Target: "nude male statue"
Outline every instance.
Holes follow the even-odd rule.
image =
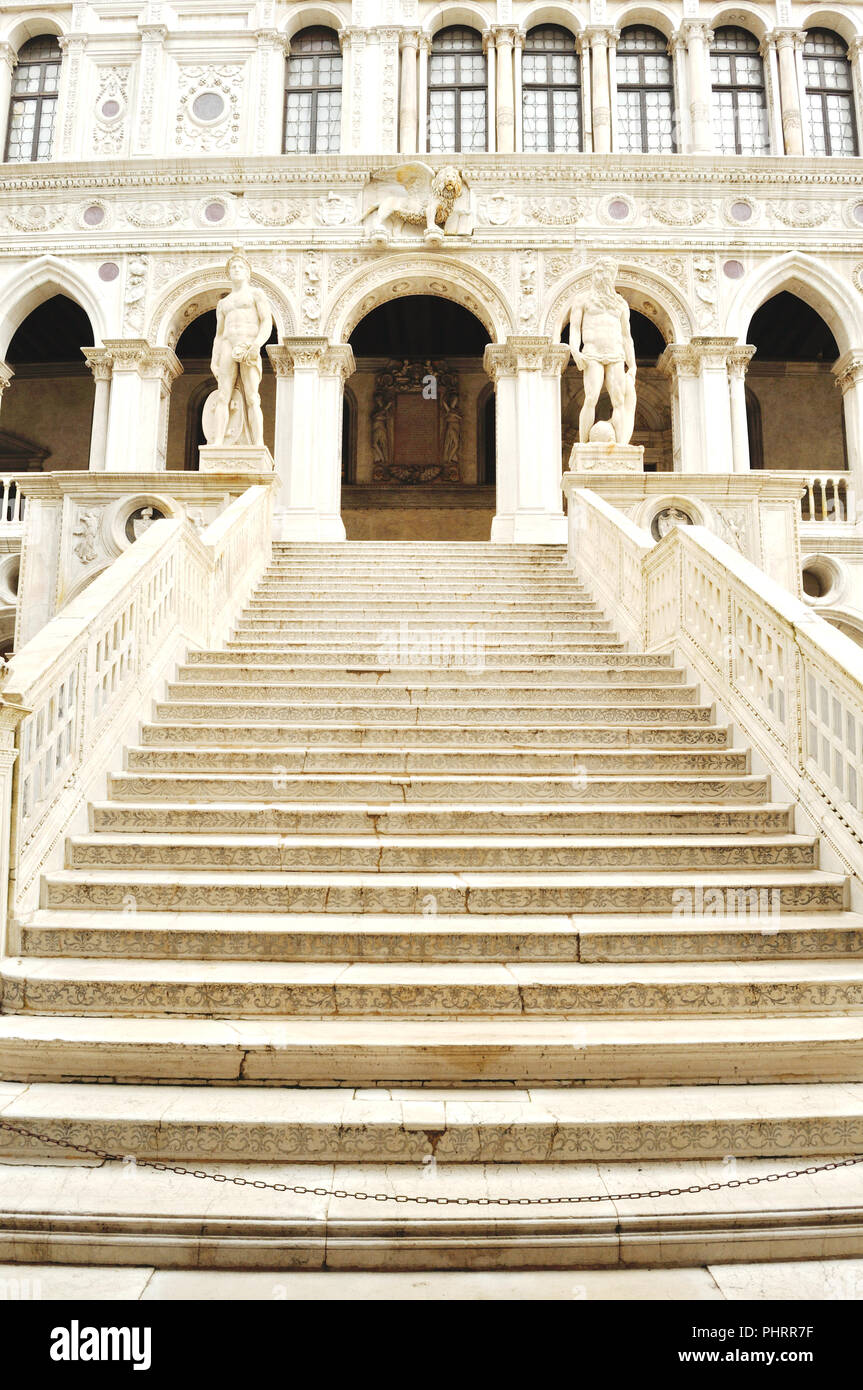
[[[604,384],[608,392],[612,407],[611,425],[616,444],[629,444],[634,426],[636,361],[630,326],[629,305],[615,289],[617,267],[611,261],[601,260],[594,266],[588,287],[573,303],[570,320],[570,348],[576,365],[583,373],[585,400],[579,416],[579,443],[588,443],[594,424],[596,406]]]
[[[272,314],[264,293],[251,285],[251,266],[243,253],[234,251],[225,267],[233,289],[216,306],[217,329],[211,356],[211,369],[218,386],[214,416],[213,445],[223,446],[228,426],[231,400],[239,375],[251,444],[263,446],[263,417],[260,401],[260,386],[262,375],[261,348],[269,337],[272,327]]]

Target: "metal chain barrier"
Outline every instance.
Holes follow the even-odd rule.
[[[205,1171],[133,1156],[135,1165],[173,1174],[281,1193],[407,1204],[447,1206],[545,1206],[582,1204],[666,1197],[717,1191],[791,1179],[863,1164],[863,1154],[789,1171],[710,1183],[626,1193],[531,1197],[458,1197],[358,1192],[341,1189],[287,1184]],[[56,1147],[113,1162],[127,1162],[130,1157],[43,1134],[0,1120],[0,1129]]]

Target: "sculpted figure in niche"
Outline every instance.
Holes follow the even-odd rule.
[[[272,331],[272,313],[264,293],[251,285],[251,267],[243,252],[234,251],[226,266],[232,289],[216,306],[217,329],[211,357],[211,370],[217,382],[217,390],[206,402],[203,425],[208,444],[217,445],[246,443],[263,446],[263,418],[260,402],[260,386],[262,375],[261,349]]]
[[[615,288],[617,268],[613,261],[601,260],[595,264],[587,287],[574,301],[570,317],[570,348],[577,368],[583,372],[585,398],[579,417],[579,442],[629,444],[634,427],[636,396],[635,388],[636,366],[634,346],[630,330],[629,306]],[[604,384],[612,405],[611,421],[595,422],[596,406]]]
[[[394,403],[380,392],[375,392],[371,421],[371,443],[373,463],[378,467],[387,467],[391,461],[390,420]]]

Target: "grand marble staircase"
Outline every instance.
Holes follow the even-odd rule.
[[[863,1153],[863,917],[849,910],[846,880],[819,867],[818,839],[795,830],[795,816],[670,658],[628,651],[554,547],[390,543],[281,546],[224,650],[191,652],[91,815],[91,832],[69,839],[65,868],[45,875],[40,908],[22,926],[22,956],[2,963],[0,1120],[114,1153],[249,1172],[312,1172],[319,1184],[378,1191],[543,1193],[675,1185],[730,1171],[779,1171],[793,1159]],[[474,1212],[464,1228],[428,1231],[409,1202],[371,1225],[346,1198],[312,1212],[293,1200],[291,1259],[323,1244],[362,1265],[407,1262],[605,1263],[621,1257],[621,1219],[557,1208],[552,1230]],[[177,1196],[166,1175],[143,1171],[132,1211],[91,1172],[79,1189],[89,1227],[58,1176],[41,1205],[0,1192],[0,1250],[32,1248],[66,1260],[104,1240],[100,1258],[133,1261]],[[658,1211],[652,1259],[686,1262],[718,1240],[726,1258],[764,1257],[746,1213],[701,1201]],[[775,1217],[787,1253],[823,1252],[825,1229],[841,1232],[841,1253],[863,1253],[863,1219],[836,1175],[830,1197],[794,1198],[753,1206],[762,1235]],[[257,1213],[256,1235],[226,1208],[207,1257],[215,1263],[282,1261],[287,1237],[272,1203]],[[162,1225],[162,1260],[188,1263],[201,1233],[187,1204],[190,1229]],[[0,1151],[36,1169],[48,1150],[42,1142],[0,1129]]]

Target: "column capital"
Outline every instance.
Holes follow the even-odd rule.
[[[497,24],[491,26],[487,32],[494,35],[496,45],[510,46],[514,46],[518,32],[518,26],[511,24]]]
[[[57,36],[57,43],[63,53],[68,51],[82,53],[87,46],[89,39],[87,35],[74,33],[67,35],[61,35]]]
[[[730,349],[727,356],[727,362],[729,374],[732,378],[744,378],[750,361],[757,351],[756,346],[745,344]]]
[[[496,50],[496,38],[494,28],[490,27],[482,31],[482,49],[484,54],[488,53],[489,49]]]
[[[836,378],[836,383],[843,395],[863,381],[863,349],[850,349],[838,358],[831,370]]]
[[[714,32],[707,21],[701,18],[683,18],[671,37],[671,42],[682,42],[687,45],[692,40],[703,42],[707,44],[711,43],[714,37]]]
[[[508,337],[505,343],[488,344],[485,349],[483,360],[484,371],[495,381],[501,378],[513,376],[520,372],[541,372],[545,375],[560,375],[570,360],[571,355],[569,345],[554,343],[551,338],[539,335],[517,335]]]
[[[719,367],[728,365],[732,355],[749,350],[750,357],[755,350],[740,346],[732,337],[695,337],[690,342],[669,344],[658,359],[657,366],[666,376],[679,379],[692,379],[700,376],[704,367]]]
[[[104,350],[114,372],[136,372],[140,377],[150,379],[161,378],[167,386],[183,372],[182,365],[172,348],[154,346],[144,339],[104,339]]]
[[[790,48],[795,50],[802,49],[806,39],[806,31],[790,27],[777,27],[765,34],[762,43],[775,45],[777,49]]]
[[[587,41],[591,48],[597,48],[608,47],[612,42],[616,43],[620,36],[620,31],[613,25],[588,25],[575,37],[583,42]]]
[[[860,57],[863,52],[863,36],[859,35],[855,35],[847,44],[847,50],[849,61],[856,62]]]
[[[289,42],[286,35],[274,27],[262,27],[255,31],[255,38],[257,42],[258,49],[265,51],[280,48],[287,52]]]
[[[87,365],[96,381],[111,379],[113,370],[113,356],[107,348],[91,347],[85,347],[81,349],[86,361]]]
[[[14,369],[4,362],[0,361],[0,396],[10,383],[14,376]]]
[[[137,26],[142,42],[157,44],[162,44],[168,36],[168,30],[166,25],[158,23],[144,23]]]
[[[297,337],[285,339],[281,345],[267,345],[267,352],[277,377],[288,377],[293,375],[297,369],[316,370],[319,375],[340,376],[344,380],[355,371],[355,361],[352,348],[347,344],[331,344],[326,337]]]
[[[17,52],[14,46],[5,40],[0,43],[0,62],[6,63],[10,71],[13,71],[17,63]]]
[[[419,46],[422,36],[421,31],[417,28],[404,28],[400,30],[400,37],[399,41],[401,50],[410,49],[417,50]]]

